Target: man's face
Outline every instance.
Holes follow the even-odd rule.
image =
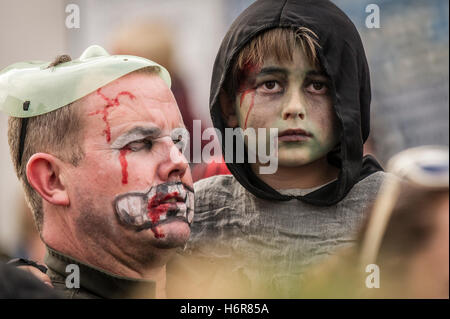
[[[314,161],[324,156],[336,146],[338,139],[337,121],[328,92],[328,79],[320,70],[310,64],[300,49],[293,51],[293,60],[280,63],[273,57],[266,58],[262,66],[252,66],[248,68],[246,76],[238,91],[235,101],[235,107],[241,129],[252,128],[257,132],[257,128],[278,128],[278,162],[280,166],[300,166]]]
[[[184,245],[190,234],[188,216],[180,217],[177,212],[189,209],[189,223],[193,215],[193,208],[189,200],[193,201],[192,180],[188,166],[182,155],[173,147],[178,141],[171,136],[171,131],[184,126],[177,104],[170,90],[161,78],[153,74],[130,74],[119,79],[92,93],[81,100],[82,116],[85,125],[83,147],[85,156],[78,166],[71,169],[68,179],[70,204],[76,213],[73,219],[75,230],[86,241],[91,240],[104,245],[106,250],[119,248],[126,254],[134,254],[141,249],[168,248]],[[174,161],[178,155],[180,161]]]

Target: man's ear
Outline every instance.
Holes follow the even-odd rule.
[[[70,202],[64,180],[61,174],[63,164],[61,160],[47,153],[36,153],[31,156],[26,167],[26,173],[29,184],[38,192],[43,199],[55,205],[59,205],[68,206]]]
[[[228,94],[222,89],[221,90],[219,94],[219,101],[223,118],[228,127],[234,128],[238,126],[239,125],[235,109],[234,104],[230,99]]]

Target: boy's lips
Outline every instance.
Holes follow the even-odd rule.
[[[314,136],[310,133],[300,128],[296,128],[298,129],[288,129],[284,131],[281,132],[278,136],[278,140],[282,142],[296,142],[305,141]]]

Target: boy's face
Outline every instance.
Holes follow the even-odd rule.
[[[257,128],[278,128],[278,165],[291,167],[300,166],[314,161],[323,157],[335,147],[339,137],[336,116],[333,109],[331,98],[328,93],[328,79],[319,69],[311,64],[301,50],[297,49],[293,53],[293,60],[279,63],[274,57],[267,57],[261,66],[250,67],[238,90],[235,102],[235,109],[239,126],[243,129],[254,128],[257,133]]]

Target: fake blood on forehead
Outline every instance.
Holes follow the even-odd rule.
[[[107,97],[101,92],[101,88],[100,88],[96,90],[96,94],[102,98],[103,100],[107,102],[107,103],[102,110],[98,110],[90,113],[88,114],[89,116],[93,115],[102,114],[103,116],[102,118],[105,123],[106,127],[104,131],[106,137],[106,141],[110,143],[111,137],[110,125],[108,119],[109,112],[108,114],[108,109],[112,107],[120,105],[119,100],[120,95],[125,95],[132,99],[136,98],[133,94],[127,91],[122,91],[117,94],[113,99],[111,99]]]
[[[160,220],[160,216],[167,212],[171,205],[168,203],[164,203],[164,202],[173,198],[177,198],[180,194],[176,191],[171,193],[166,194],[162,193],[158,193],[149,199],[147,209],[149,217],[154,225],[156,223]],[[156,227],[153,227],[151,230],[154,232],[155,238],[162,238],[166,236]]]
[[[106,137],[106,141],[109,143],[111,140],[111,134],[110,125],[108,119],[108,109],[112,107],[120,105],[119,101],[119,97],[123,95],[127,95],[130,99],[134,99],[135,97],[131,92],[127,91],[121,91],[112,99],[106,96],[101,92],[101,88],[96,90],[96,94],[102,98],[106,103],[103,109],[88,113],[89,116],[100,114],[104,115],[101,117],[105,123],[106,127],[103,131]],[[127,168],[128,164],[126,158],[126,154],[131,150],[125,148],[120,150],[119,159],[122,170],[122,184],[128,184],[128,175]]]

